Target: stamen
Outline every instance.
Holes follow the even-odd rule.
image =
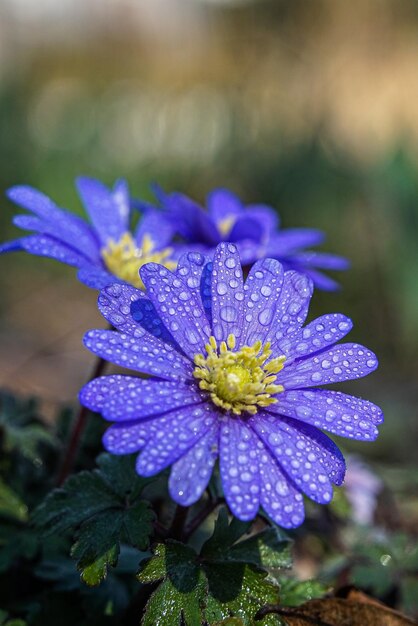
[[[218,222],[217,226],[220,233],[223,237],[226,237],[231,231],[236,221],[236,217],[233,215],[231,215]]]
[[[167,248],[156,251],[154,242],[148,234],[144,235],[141,248],[138,248],[131,234],[130,232],[124,233],[119,241],[109,240],[107,246],[101,250],[102,257],[106,266],[111,273],[138,288],[144,289],[144,285],[139,275],[139,269],[145,264],[151,262],[159,263],[170,269],[175,269],[176,263],[168,258],[172,253],[172,248]]]
[[[205,346],[207,355],[199,354],[195,355],[194,362],[196,366],[193,373],[194,377],[199,380],[199,388],[209,392],[211,399],[216,406],[238,415],[244,412],[255,415],[260,407],[265,407],[277,402],[277,398],[272,396],[284,391],[284,386],[275,383],[277,375],[284,367],[285,356],[280,356],[273,359],[266,364],[272,353],[268,342],[263,346],[262,341],[257,341],[251,346],[244,346],[236,352],[232,351],[236,344],[236,337],[231,333],[226,340],[221,342],[219,348],[216,340],[212,335],[209,339],[209,343]]]

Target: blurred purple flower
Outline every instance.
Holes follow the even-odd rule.
[[[300,228],[279,230],[279,218],[277,212],[271,207],[261,204],[244,206],[238,197],[227,189],[215,189],[207,197],[207,211],[184,194],[178,193],[165,193],[158,187],[154,187],[155,192],[165,213],[173,227],[184,243],[177,246],[177,254],[192,250],[212,256],[216,245],[223,241],[233,242],[238,248],[243,265],[252,265],[255,261],[265,257],[278,259],[286,270],[294,269],[309,276],[313,281],[316,287],[325,290],[335,290],[339,285],[320,270],[347,270],[350,264],[342,256],[309,250],[305,248],[321,244],[326,237],[321,230]],[[140,201],[137,206],[143,206]]]
[[[345,473],[344,459],[336,445],[319,428],[352,439],[373,440],[378,434],[376,426],[384,420],[380,409],[371,403],[336,391],[316,389],[318,385],[359,378],[368,374],[378,366],[375,354],[355,343],[333,345],[350,331],[353,323],[341,313],[324,315],[304,326],[313,287],[309,278],[294,271],[285,272],[277,259],[263,259],[254,264],[244,285],[239,253],[234,245],[222,243],[217,247],[213,260],[208,262],[200,253],[189,253],[181,258],[175,273],[157,264],[148,264],[140,269],[146,293],[127,286],[113,285],[103,290],[99,298],[99,309],[116,330],[92,330],[85,335],[85,345],[102,358],[146,375],[150,378],[115,374],[94,379],[81,390],[80,399],[83,404],[114,423],[104,435],[104,447],[113,454],[126,454],[142,451],[137,460],[137,472],[147,477],[172,465],[168,488],[173,499],[184,507],[195,503],[205,490],[218,457],[223,488],[227,502],[234,515],[243,520],[253,519],[261,505],[275,522],[284,527],[297,527],[304,519],[303,493],[319,503],[328,503],[332,497],[332,483],[341,484]]]
[[[367,525],[372,524],[377,502],[377,498],[383,487],[383,482],[362,460],[355,456],[350,456],[344,484],[347,498],[351,506],[351,515],[354,521],[363,525]]]
[[[131,231],[131,208],[127,182],[119,180],[111,191],[99,181],[81,176],[77,181],[78,192],[90,219],[90,223],[58,206],[48,197],[30,186],[15,186],[8,191],[8,197],[14,202],[32,213],[15,216],[14,222],[18,227],[35,233],[0,245],[0,253],[22,250],[35,255],[49,257],[78,268],[78,278],[89,287],[98,289],[115,282],[127,283],[142,288],[138,270],[141,265],[150,261],[156,261],[172,267],[176,265],[170,258],[171,250],[167,247],[173,235],[173,229],[160,211],[144,206],[144,213],[136,229]]]

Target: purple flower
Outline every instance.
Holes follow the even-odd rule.
[[[223,243],[217,247],[213,260],[208,262],[200,253],[188,253],[180,259],[176,273],[151,262],[140,269],[146,293],[128,286],[112,285],[103,290],[99,298],[99,309],[116,330],[92,330],[85,335],[85,345],[96,354],[116,364],[146,374],[149,378],[116,374],[94,379],[81,390],[81,403],[114,423],[104,435],[104,447],[113,454],[139,453],[136,470],[143,476],[151,476],[172,465],[168,488],[173,499],[184,507],[195,503],[204,492],[218,456],[224,495],[233,514],[243,520],[253,519],[261,505],[274,521],[284,527],[297,527],[304,519],[303,493],[319,503],[328,503],[332,497],[332,483],[342,484],[346,464],[336,444],[318,429],[353,439],[374,440],[378,433],[376,426],[382,422],[382,411],[372,403],[335,391],[317,389],[319,385],[363,377],[377,368],[377,359],[371,351],[357,343],[336,344],[353,326],[343,314],[327,314],[304,326],[313,287],[311,279],[294,271],[285,272],[278,260],[266,259],[255,262],[244,285],[239,255],[235,245]]]
[[[277,212],[271,207],[261,204],[244,206],[238,197],[227,189],[215,189],[207,197],[207,210],[186,196],[180,193],[165,194],[160,188],[156,187],[155,192],[167,217],[185,244],[177,246],[179,254],[192,249],[212,256],[216,246],[223,241],[231,242],[237,245],[243,265],[249,265],[262,258],[274,258],[280,261],[286,270],[294,269],[309,276],[317,287],[324,290],[334,290],[338,288],[338,284],[320,270],[345,270],[350,266],[346,259],[336,255],[309,250],[305,248],[321,244],[326,237],[321,230],[300,228],[292,229],[279,229],[279,220]]]
[[[150,261],[162,263],[174,268],[176,263],[170,260],[171,249],[167,247],[173,235],[173,229],[160,211],[144,204],[144,214],[135,231],[130,231],[131,215],[130,199],[126,182],[121,180],[110,190],[97,180],[82,177],[76,180],[78,191],[91,223],[59,207],[45,195],[30,186],[15,186],[8,191],[8,197],[14,202],[32,213],[15,216],[14,222],[18,227],[35,233],[0,245],[0,253],[18,250],[23,250],[32,254],[49,257],[78,268],[78,278],[89,287],[100,288],[115,282],[128,283],[143,289],[138,270],[143,264]]]

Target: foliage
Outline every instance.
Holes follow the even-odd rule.
[[[187,626],[202,623],[226,623],[233,616],[245,625],[252,624],[256,613],[265,604],[277,604],[279,600],[279,586],[273,577],[269,576],[268,570],[290,567],[289,539],[277,529],[271,528],[246,538],[241,537],[250,530],[250,524],[241,522],[234,518],[229,524],[226,509],[221,508],[213,534],[204,544],[199,555],[192,547],[173,541],[157,545],[153,556],[138,575],[140,581],[146,583],[162,581],[148,601],[144,625],[168,626],[183,623]],[[276,616],[269,616],[259,623],[267,624],[278,624]]]
[[[120,543],[125,542],[141,550],[147,549],[153,529],[152,525],[154,515],[148,502],[140,499],[143,489],[151,481],[139,477],[134,470],[134,458],[127,456],[119,458],[106,454],[101,454],[97,461],[99,469],[91,472],[81,472],[69,478],[61,489],[55,489],[35,511],[32,518],[36,526],[44,531],[46,535],[71,529],[75,538],[71,551],[71,556],[76,559],[78,568],[85,583],[92,586],[97,585],[106,578],[108,567],[116,565],[120,549]]]

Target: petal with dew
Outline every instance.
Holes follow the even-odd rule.
[[[84,345],[94,353],[112,363],[166,380],[183,380],[192,378],[192,365],[188,359],[179,353],[171,346],[162,342],[144,331],[140,339],[117,331],[107,330],[91,330],[84,337]]]
[[[378,362],[375,354],[363,346],[355,343],[337,344],[330,349],[321,352],[316,355],[298,360],[293,362],[280,373],[280,384],[284,385],[285,389],[291,389],[316,386],[360,378],[369,374],[377,368]]]
[[[235,245],[228,243],[222,243],[217,247],[212,266],[212,325],[214,337],[219,341],[226,341],[230,334],[234,334],[237,339],[241,338],[243,322],[243,302],[244,298],[243,283],[243,275],[238,252]]]
[[[115,374],[97,378],[89,382],[81,389],[79,397],[82,404],[91,410],[100,412],[104,418],[110,421],[125,421],[138,420],[165,413],[180,407],[203,403],[206,398],[196,387],[177,382],[155,380]]]
[[[210,328],[200,298],[192,292],[184,281],[176,274],[171,272],[164,267],[154,263],[148,263],[141,268],[140,272],[148,295],[163,323],[186,355],[192,359],[197,352],[202,352],[210,334]]]
[[[259,459],[261,490],[261,505],[267,514],[280,526],[286,528],[293,528],[298,526],[304,521],[304,506],[303,497],[301,493],[292,483],[287,475],[283,473],[277,461],[272,455],[270,451],[263,445],[264,450],[260,451]]]
[[[316,429],[309,426],[281,416],[277,417],[266,413],[258,413],[257,419],[251,418],[250,422],[252,427],[269,450],[286,474],[288,474],[296,486],[313,500],[320,503],[328,503],[332,498],[332,487],[331,482],[341,483],[345,469],[343,458],[335,444],[325,435]]]
[[[276,260],[272,259],[263,259],[255,263],[249,273],[244,286],[244,329],[241,340],[241,345],[251,345],[259,340],[264,341],[267,329],[271,325],[276,309],[276,303],[280,295],[283,282],[284,274],[282,265]]]
[[[241,520],[250,520],[254,518],[259,508],[260,496],[260,481],[258,457],[260,452],[261,443],[250,428],[241,420],[226,416],[221,423],[220,440],[220,471],[225,498],[232,513]]]
[[[207,404],[183,407],[154,419],[153,429],[142,452],[137,461],[136,468],[138,473],[143,476],[151,476],[161,471],[179,459],[203,437],[207,431],[215,426],[217,417],[211,406]]]
[[[201,497],[209,482],[215,462],[218,456],[218,434],[219,428],[216,423],[196,444],[177,461],[173,464],[170,475],[169,482],[169,492],[174,501],[183,506],[189,506],[195,503]]]
[[[278,397],[278,403],[268,406],[268,412],[287,416],[304,422],[313,426],[343,437],[360,440],[374,440],[378,434],[377,425],[383,422],[383,414],[380,408],[368,401],[339,392],[319,389],[292,390],[282,393]]]
[[[351,320],[344,315],[336,313],[334,314],[326,314],[314,320],[291,335],[285,337],[276,343],[276,350],[287,357],[287,365],[294,360],[319,352],[334,344],[349,333],[353,325]]]

